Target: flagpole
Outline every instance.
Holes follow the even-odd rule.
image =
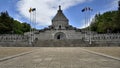
[[[85,9],[85,29],[86,27],[87,25],[87,14]],[[85,30],[85,41],[86,39],[86,35],[87,29],[86,29]]]
[[[82,9],[82,12],[85,12],[85,29],[86,27],[85,31],[85,40],[87,40],[87,36],[86,35],[87,35],[87,31],[89,31],[88,35],[89,33],[89,35],[88,39],[89,38],[88,40],[90,45],[91,43],[91,28],[89,24],[90,20],[89,16],[90,18],[90,11],[91,11],[93,10],[89,7],[84,7],[86,8]],[[89,25],[88,29],[87,26],[87,25]]]
[[[34,26],[33,31],[33,43],[35,39],[35,33],[34,35],[35,29],[34,31],[35,27],[35,12],[33,12],[33,28]]]
[[[91,46],[91,22],[89,25],[89,29],[88,27],[89,31],[89,43]],[[90,16],[91,8],[88,13],[89,17],[88,20],[89,18],[89,23],[90,21]]]
[[[32,31],[32,41],[33,43],[34,35],[33,33],[34,29],[33,31],[34,27],[34,11],[32,14],[32,23],[33,27],[31,33]]]
[[[30,44],[29,42],[30,46],[32,41],[31,38],[32,40],[31,35],[31,30],[32,26],[30,29]],[[30,12],[30,27],[31,25],[31,11]],[[29,9],[31,10],[31,8]]]
[[[36,22],[35,18],[36,20],[36,12],[33,11],[36,11],[36,8],[31,8],[29,9],[30,17],[30,25],[33,25],[33,28],[31,26],[30,31],[30,43],[28,44],[32,44],[33,43],[35,38],[34,35],[34,29],[32,29],[36,27],[34,25],[35,23],[34,22]],[[32,22],[33,22],[33,23],[32,23]]]
[[[92,44],[91,35],[91,24],[90,19],[90,14],[93,9],[92,9],[89,7],[88,13],[89,17],[89,18],[88,18],[90,23],[89,24],[89,44],[91,45]]]
[[[88,27],[89,17],[88,11],[89,13],[88,8],[87,6],[86,8],[86,40],[90,41],[89,40],[88,38],[89,38],[88,34],[87,36],[89,29]]]
[[[36,32],[36,11],[35,11],[35,32]],[[34,40],[35,40],[35,36],[34,36]],[[35,35],[35,34],[34,34]]]
[[[36,19],[36,8],[33,8],[32,12],[33,10],[33,27],[34,25],[33,34],[33,43],[35,40],[35,31]]]
[[[32,40],[34,43],[34,32],[35,24],[34,26],[35,22],[34,24],[35,20],[35,12],[33,12],[33,40]]]
[[[87,36],[87,27],[86,29],[87,25],[87,7],[86,7],[81,11],[84,12],[85,20],[85,24],[84,22],[85,26],[84,33],[85,31],[84,36],[84,40],[86,40]]]

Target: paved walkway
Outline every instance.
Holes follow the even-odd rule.
[[[88,52],[83,50],[80,48],[37,48],[36,51],[35,51],[32,53],[18,57],[4,61],[0,62],[0,68],[120,68],[120,61],[105,57],[91,53]]]

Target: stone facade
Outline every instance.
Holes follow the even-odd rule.
[[[35,34],[35,36],[37,39],[44,40],[51,40],[56,39],[60,40],[67,39],[82,39],[83,35],[80,30],[81,29],[78,29],[70,25],[69,26],[69,21],[63,13],[61,9],[61,6],[59,6],[59,9],[57,13],[53,19],[52,20],[52,25],[49,26],[49,27],[42,30],[40,30],[36,32],[38,34]]]
[[[65,39],[63,40],[68,39],[82,39],[83,35],[81,32],[77,32],[74,30],[47,30],[43,32],[39,32],[41,33],[35,35],[36,38],[42,40],[53,40],[53,39],[57,40],[61,40]]]

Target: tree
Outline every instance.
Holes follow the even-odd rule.
[[[13,19],[13,18],[9,16],[8,12],[7,11],[5,12],[1,12],[0,15],[0,34],[12,34],[10,33],[15,34],[23,34],[24,32],[28,32],[30,30],[31,26],[30,25],[26,23],[22,23],[18,21]]]
[[[12,29],[13,22],[13,18],[10,17],[7,11],[5,12],[1,12],[0,17],[0,22],[1,26],[0,24],[1,29],[4,29],[2,30],[1,31],[0,33],[11,33]],[[2,32],[3,30],[5,32]],[[5,28],[2,28],[3,27]]]
[[[22,30],[23,32],[27,32],[30,31],[30,27],[31,29],[30,24],[24,23],[22,23],[22,24]]]
[[[95,20],[91,25],[91,30],[94,31],[98,32],[99,33],[103,33],[114,32],[115,33],[120,32],[120,11],[108,11],[110,12],[106,12],[102,14],[98,14],[95,16]]]

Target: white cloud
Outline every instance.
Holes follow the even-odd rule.
[[[99,11],[102,13],[109,11],[117,10],[118,8],[118,1],[120,0],[114,0],[112,1],[108,4],[106,6],[107,9]]]
[[[80,28],[84,28],[90,25],[90,24],[94,18],[96,14],[100,13],[101,14],[102,14],[108,11],[112,11],[116,9],[118,9],[118,1],[120,0],[112,0],[114,1],[110,1],[112,2],[110,3],[105,6],[107,9],[106,9],[99,11],[95,12],[90,18],[90,22],[89,20],[88,24],[84,24],[79,27]],[[85,23],[85,20],[81,21]]]
[[[81,29],[89,26],[92,22],[95,16],[95,14],[91,15],[87,18],[81,21],[82,23],[83,21],[83,26],[82,24],[79,28]],[[86,20],[86,21],[85,22],[85,20]]]
[[[114,8],[118,7],[118,1],[120,0],[115,0],[111,3],[111,7]]]
[[[74,6],[78,4],[83,3],[87,1],[89,0],[19,0],[21,1],[18,1],[17,6],[18,8],[17,9],[20,13],[20,14],[24,16],[25,18],[30,19],[30,15],[28,11],[30,7],[32,8],[36,8],[36,15],[37,13],[36,17],[36,21],[39,25],[43,26],[52,24],[51,23],[51,20],[54,15],[56,14],[58,7],[58,5],[62,5],[62,9],[65,10],[71,7],[72,6]],[[88,1],[92,1],[90,0]]]

